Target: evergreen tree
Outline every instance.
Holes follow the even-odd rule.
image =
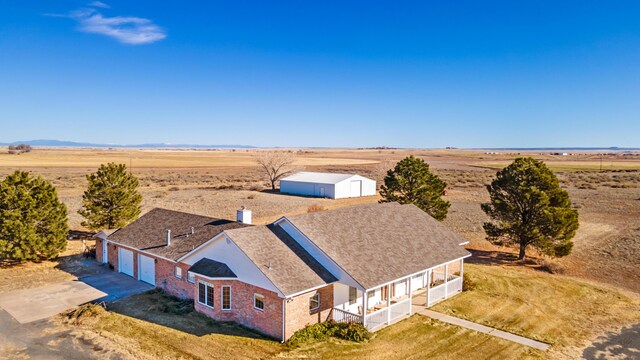
[[[33,177],[28,172],[17,171],[0,181],[0,261],[22,262],[30,260],[54,259],[62,251],[66,248],[68,231],[66,206],[58,200],[55,186],[40,177]]]
[[[82,225],[93,230],[118,228],[126,225],[137,218],[141,212],[140,207],[142,196],[137,192],[138,180],[135,176],[127,172],[126,166],[122,164],[109,163],[101,165],[97,172],[87,175],[88,187],[83,196],[82,208],[77,212],[86,219]]]
[[[577,209],[572,208],[568,193],[560,187],[558,179],[548,167],[541,161],[527,157],[517,159],[511,164],[498,172],[496,178],[487,187],[490,197],[490,202],[481,205],[483,211],[493,220],[483,225],[489,241],[499,244],[507,243],[519,245],[519,259],[524,259],[527,246],[533,246],[548,255],[557,257],[566,256],[571,252],[573,245],[572,240],[579,226]]]
[[[429,165],[423,160],[412,156],[410,156],[397,163],[394,169],[388,170],[387,175],[384,180],[384,184],[381,188],[380,193],[383,199],[379,202],[397,202],[403,204],[412,203],[438,220],[442,221],[446,218],[450,203],[442,199],[447,184],[436,175],[432,174],[429,169]]]

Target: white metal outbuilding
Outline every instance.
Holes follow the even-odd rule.
[[[376,194],[376,181],[356,174],[321,173],[319,172],[299,172],[280,180],[280,192],[289,194],[330,198],[334,199],[367,196],[371,196]]]

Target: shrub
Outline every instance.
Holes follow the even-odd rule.
[[[253,194],[250,195],[246,198],[248,199],[252,200],[250,199],[255,199],[255,195]]]
[[[472,280],[468,274],[469,273],[463,273],[463,291],[470,291],[475,289],[476,288],[476,284],[475,281]]]
[[[296,346],[311,341],[325,340],[330,337],[333,337],[355,342],[362,342],[367,340],[371,337],[371,333],[361,324],[349,323],[339,323],[333,320],[329,320],[324,322],[306,326],[306,327],[295,332],[287,342],[288,346]]]
[[[539,262],[540,267],[539,268],[540,270],[553,274],[563,274],[565,271],[565,267],[560,264],[549,259],[543,259],[543,260]]]
[[[319,204],[313,204],[307,208],[307,212],[309,213],[323,211],[327,210],[327,208]]]
[[[74,325],[79,325],[85,323],[89,320],[94,320],[99,318],[107,314],[105,303],[95,304],[88,303],[83,305],[67,314],[67,318],[70,323]]]

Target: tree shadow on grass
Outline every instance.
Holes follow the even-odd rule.
[[[618,358],[623,359],[640,359],[640,324],[636,324],[631,326],[623,328],[620,332],[609,332],[605,335],[599,337],[588,347],[583,352],[584,359],[594,360]]]
[[[107,304],[107,309],[112,312],[131,317],[151,323],[167,327],[197,336],[203,336],[213,334],[236,336],[255,339],[267,339],[272,340],[272,338],[230,321],[216,321],[194,310],[193,299],[181,299],[168,295],[161,290],[157,289],[125,298]]]
[[[489,265],[524,266],[534,267],[539,265],[538,264],[537,260],[532,258],[525,258],[525,261],[518,260],[518,256],[514,253],[503,251],[493,250],[493,251],[470,249],[466,249],[473,254],[470,258],[465,259],[465,263],[476,264]]]

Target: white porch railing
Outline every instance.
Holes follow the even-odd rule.
[[[332,311],[332,317],[334,321],[341,323],[362,323],[362,316],[358,314],[353,313],[337,308],[333,308]]]
[[[409,315],[409,314],[411,310],[411,298],[402,301],[391,305],[390,310],[390,320],[393,321],[404,316]]]
[[[383,325],[387,324],[388,318],[388,308],[384,308],[376,311],[366,315],[366,328],[371,331]]]
[[[458,276],[449,281],[429,289],[429,302],[428,306],[447,298],[458,292],[462,291],[462,278]]]

